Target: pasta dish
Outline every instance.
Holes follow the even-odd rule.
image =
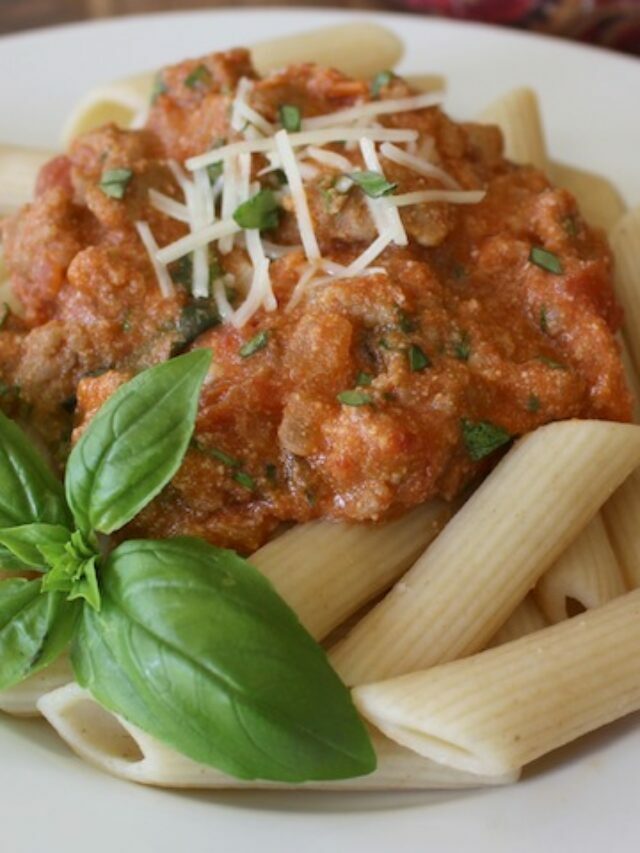
[[[154,785],[210,787],[265,784],[392,788],[467,787],[516,781],[523,764],[640,706],[640,672],[626,651],[640,638],[640,541],[634,523],[640,504],[640,428],[634,424],[640,362],[640,304],[636,292],[640,221],[605,180],[549,160],[533,92],[511,92],[473,121],[454,121],[444,110],[443,80],[394,74],[400,46],[386,29],[357,25],[362,50],[352,57],[350,25],[268,45],[213,53],[92,92],[69,121],[65,153],[46,156],[0,146],[4,314],[0,326],[0,709],[45,717],[78,754],[121,777]]]

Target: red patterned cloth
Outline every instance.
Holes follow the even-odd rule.
[[[628,0],[622,3],[611,0],[398,0],[400,5],[413,11],[437,14],[455,18],[510,25],[541,32],[569,37],[640,55],[640,0]]]

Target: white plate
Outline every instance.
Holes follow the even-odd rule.
[[[0,850],[4,853],[116,853],[193,853],[362,851],[384,853],[394,850],[470,853],[637,850],[640,831],[639,799],[640,729],[636,715],[536,763],[516,787],[476,792],[338,795],[264,793],[200,794],[155,791],[121,783],[82,764],[40,722],[0,721]],[[450,80],[449,111],[468,118],[495,96],[517,84],[533,84],[541,94],[552,156],[610,175],[633,205],[640,203],[638,92],[640,88],[640,62],[610,53],[493,28],[390,15],[377,17],[401,34],[408,48],[402,67],[408,71],[442,71]],[[57,29],[0,39],[0,141],[55,146],[62,122],[73,102],[93,84],[187,56],[336,21],[338,11],[240,11],[140,17]]]

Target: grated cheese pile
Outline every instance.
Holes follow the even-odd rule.
[[[242,227],[237,221],[241,207],[255,201],[263,189],[259,182],[251,180],[255,157],[260,154],[269,164],[257,173],[258,178],[281,169],[288,183],[273,197],[288,197],[287,208],[293,211],[306,260],[286,310],[291,310],[304,296],[311,284],[385,272],[372,264],[389,245],[407,246],[408,239],[400,213],[400,207],[435,202],[474,204],[484,199],[484,191],[462,189],[455,179],[425,156],[416,156],[417,130],[384,128],[375,122],[378,116],[425,109],[439,103],[439,96],[428,94],[371,101],[335,112],[298,121],[293,131],[271,123],[247,102],[254,82],[244,78],[238,83],[231,111],[231,128],[242,138],[186,160],[190,178],[177,162],[168,163],[185,201],[179,201],[153,189],[149,190],[149,201],[156,210],[189,226],[189,234],[159,249],[147,222],[136,222],[139,237],[150,257],[162,296],[171,296],[175,290],[166,265],[191,254],[193,273],[191,287],[193,298],[214,298],[221,320],[242,328],[260,308],[271,312],[278,306],[271,287],[270,261],[301,247],[278,245],[262,237],[260,227]],[[384,183],[386,189],[378,195],[365,191],[365,201],[378,236],[348,267],[322,257],[304,184],[315,179],[323,167],[336,173],[335,189],[347,193],[354,185],[360,160],[367,175]],[[237,245],[243,246],[251,264],[251,275],[242,303],[235,309],[230,303],[226,289],[235,279],[218,271],[213,277],[209,261],[210,246],[224,256]],[[394,194],[395,185],[386,182],[381,158],[441,183],[442,188]],[[357,162],[324,146],[338,142],[345,143],[345,151],[356,152]],[[212,178],[208,169],[218,166]]]

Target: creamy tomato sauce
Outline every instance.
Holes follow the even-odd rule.
[[[479,204],[428,203],[401,208],[409,246],[390,246],[375,261],[376,273],[349,279],[319,278],[293,307],[286,308],[306,264],[290,199],[277,171],[260,177],[280,195],[280,225],[263,237],[290,250],[271,263],[271,281],[279,306],[273,313],[260,309],[242,329],[218,323],[214,301],[191,298],[189,258],[170,265],[176,295],[164,299],[133,223],[144,219],[161,247],[187,234],[187,226],[151,206],[150,188],[184,202],[170,164],[242,137],[228,123],[235,90],[241,76],[255,81],[247,101],[269,121],[277,123],[281,105],[295,105],[305,118],[331,112],[374,98],[366,84],[315,66],[296,66],[258,81],[245,51],[237,50],[183,63],[164,71],[144,130],[128,131],[109,126],[85,135],[41,171],[35,202],[3,224],[5,258],[25,316],[7,315],[0,331],[0,371],[5,411],[29,420],[63,462],[71,441],[116,388],[140,370],[192,347],[211,347],[215,359],[203,389],[194,441],[176,478],[130,527],[136,535],[194,534],[247,552],[261,545],[281,523],[321,517],[376,522],[435,496],[452,497],[495,462],[509,440],[545,423],[570,417],[630,420],[630,404],[615,336],[621,318],[611,285],[611,255],[603,235],[585,224],[569,192],[552,187],[541,172],[505,161],[498,129],[452,122],[438,107],[377,117],[381,126],[419,131],[415,154],[429,158],[463,189],[487,190]],[[351,263],[378,235],[361,188],[340,186],[336,169],[315,162],[305,188],[322,257],[341,264]],[[210,250],[212,277],[223,277],[232,305],[240,304],[252,270],[241,240],[228,255]],[[385,159],[383,172],[399,193],[443,187],[441,181]],[[132,172],[120,199],[100,187],[106,172],[116,169]],[[391,77],[375,97],[405,97],[411,92],[401,79]],[[363,170],[359,148],[335,144],[324,146]],[[264,157],[253,157],[253,179],[268,165]]]

